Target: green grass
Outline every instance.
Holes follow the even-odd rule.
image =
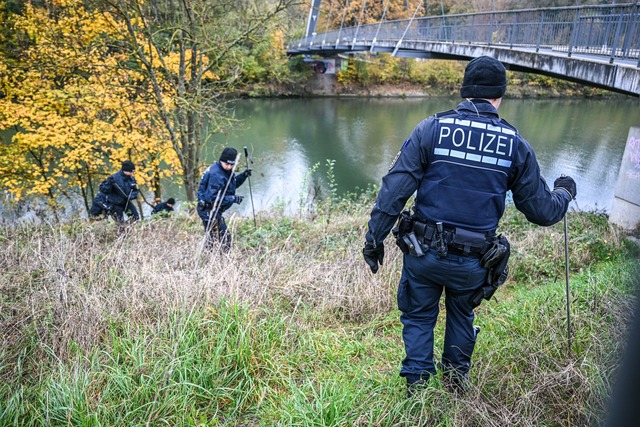
[[[474,426],[581,426],[601,424],[623,347],[638,274],[638,248],[600,212],[569,213],[571,281],[571,349],[568,345],[565,284],[563,223],[544,228],[531,225],[510,207],[500,229],[513,243],[512,275],[491,301],[485,301],[477,310],[476,324],[482,327],[474,355],[470,390],[463,396],[446,393],[437,377],[417,398],[405,399],[405,382],[397,375],[404,353],[395,294],[401,263],[398,249],[388,240],[385,263],[377,275],[372,275],[360,257],[372,193],[325,201],[332,204],[294,218],[260,212],[256,230],[251,219],[230,218],[236,244],[229,255],[202,253],[200,220],[184,213],[177,218],[143,221],[119,234],[113,223],[77,221],[63,225],[4,228],[0,231],[2,276],[0,299],[0,426]],[[441,355],[444,309],[436,326],[436,359]]]

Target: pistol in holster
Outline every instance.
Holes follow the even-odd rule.
[[[404,210],[399,217],[397,225],[392,231],[393,235],[394,235],[396,244],[404,254],[410,254],[419,257],[424,256],[421,243],[420,243],[413,230],[414,221],[409,210]]]
[[[435,241],[437,253],[438,257],[441,258],[446,257],[448,253],[448,248],[447,243],[445,239],[445,235],[442,222],[436,222]]]
[[[472,296],[470,300],[471,304],[475,307],[479,305],[483,299],[490,300],[499,286],[500,286],[507,280],[509,271],[508,266],[508,262],[510,255],[510,244],[505,236],[499,235],[489,248],[480,261],[482,267],[487,268],[487,273],[486,284],[476,291]]]

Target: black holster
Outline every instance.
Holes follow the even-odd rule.
[[[487,273],[486,284],[480,288],[471,296],[470,301],[475,308],[481,303],[482,299],[490,300],[499,286],[500,286],[507,280],[509,271],[508,266],[508,260],[510,256],[510,243],[504,235],[498,235],[481,260],[481,266],[487,268]]]
[[[209,210],[212,208],[213,204],[211,203],[200,200],[199,200],[197,205],[198,209],[203,210]]]
[[[420,257],[424,255],[421,245],[413,230],[414,222],[409,210],[404,210],[399,217],[397,225],[392,231],[396,244],[404,254],[409,254]]]

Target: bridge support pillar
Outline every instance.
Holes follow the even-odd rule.
[[[635,126],[630,128],[617,181],[612,209],[610,214],[609,221],[627,230],[633,230],[640,227],[640,127]]]

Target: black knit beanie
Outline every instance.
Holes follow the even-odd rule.
[[[236,163],[235,162],[237,157],[237,150],[231,147],[226,147],[223,151],[219,159],[219,161],[227,163],[232,165]]]
[[[128,161],[130,160],[126,160],[122,162],[122,165],[121,170],[124,171],[129,172],[133,172],[135,171],[135,167],[133,163],[134,162]]]
[[[173,198],[169,198],[166,203],[170,205],[174,205],[175,203],[175,199]]]
[[[507,86],[506,71],[504,65],[494,58],[487,56],[480,56],[470,61],[466,67],[463,82],[460,91],[461,97],[466,98],[474,98],[495,99],[500,98],[504,95]]]

